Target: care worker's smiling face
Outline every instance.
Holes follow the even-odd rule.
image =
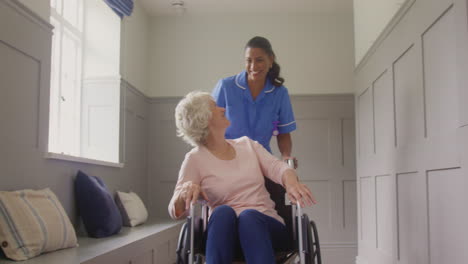
[[[273,62],[273,58],[266,53],[263,49],[259,48],[250,48],[250,47],[245,50],[245,56],[246,70],[248,75],[248,79],[252,81],[265,81],[268,72],[272,66]]]

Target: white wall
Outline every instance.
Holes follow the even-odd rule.
[[[150,31],[150,97],[181,96],[194,89],[211,91],[218,79],[236,74],[244,68],[244,44],[255,35],[265,36],[271,41],[286,81],[285,83],[291,94],[321,94],[352,93],[353,63],[353,28],[352,17],[338,16],[265,16],[246,15],[242,16],[192,16],[187,15],[175,17],[156,17],[152,19]]]
[[[133,15],[124,18],[122,23],[121,58],[121,76],[144,94],[153,97],[181,96],[194,89],[210,91],[219,78],[236,74],[243,69],[243,48],[248,39],[256,35],[260,35],[269,38],[277,55],[288,88],[291,94],[327,94],[352,93],[353,63],[353,18],[341,15],[301,16],[255,16],[251,15],[241,16],[209,16],[149,17],[136,0]],[[49,20],[49,0],[19,0],[47,21]]]
[[[133,12],[130,17],[125,17],[122,24],[122,30],[121,34],[122,38],[121,43],[121,76],[139,90],[148,96],[149,92],[149,78],[150,74],[149,67],[149,34],[150,18],[136,0]]]
[[[358,64],[386,26],[397,12],[402,4],[408,0],[354,0],[354,18],[355,50],[355,63]]]

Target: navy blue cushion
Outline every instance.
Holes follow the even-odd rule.
[[[75,182],[75,195],[79,212],[82,218],[84,225],[89,236],[98,238],[110,236],[119,232],[122,227],[122,218],[118,208],[115,203],[113,198],[100,178],[93,176],[89,176],[79,170]]]

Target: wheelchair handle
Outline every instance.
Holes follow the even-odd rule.
[[[295,159],[293,158],[287,158],[289,159],[285,159],[285,161],[288,165],[289,167],[294,169],[295,165]]]

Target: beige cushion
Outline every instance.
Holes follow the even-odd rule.
[[[116,194],[116,202],[121,212],[122,217],[124,226],[130,226],[132,227],[146,222],[148,217],[148,213],[146,208],[143,202],[137,194],[133,192],[128,193],[117,191]]]
[[[77,240],[75,231],[66,213],[54,193],[49,189],[41,190],[24,190],[8,192],[4,191],[0,191],[0,245],[6,256],[11,259],[16,260],[25,260],[36,256],[42,253],[77,246]]]

